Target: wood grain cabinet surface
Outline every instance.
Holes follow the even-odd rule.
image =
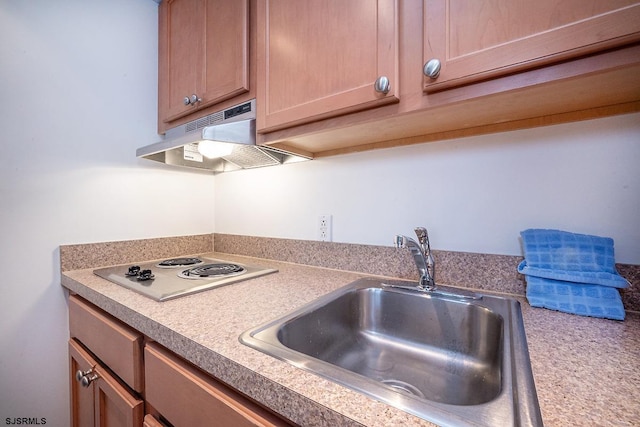
[[[147,414],[144,419],[143,423],[143,427],[165,427],[165,425],[152,415],[151,414]]]
[[[200,371],[164,348],[154,343],[145,345],[146,400],[162,417],[177,427],[184,426],[199,426],[214,425],[239,427],[260,426],[266,427],[291,425],[242,395]]]
[[[265,132],[399,101],[398,66],[398,0],[318,0],[310,1],[288,0],[266,0],[258,2],[258,17],[257,124],[258,132]],[[386,77],[389,83],[388,90],[376,91],[375,84],[379,77]]]
[[[130,391],[82,346],[74,339],[70,339],[69,344],[71,410],[71,426],[76,427],[138,427],[142,425],[144,413],[144,402]],[[77,371],[88,372],[86,376],[95,377],[87,387],[82,386],[76,375]]]
[[[250,90],[250,0],[164,0],[159,7],[159,69],[158,128],[161,133],[181,122],[177,120],[223,101],[233,98]],[[188,99],[195,95],[195,100]]]
[[[470,2],[459,0],[424,0],[424,63],[432,59],[439,60],[441,65],[439,76],[433,79],[425,76],[425,90],[429,92],[470,83],[507,74],[526,70],[601,51],[640,40],[640,3],[634,0],[547,0],[525,1],[499,0],[479,0]]]
[[[257,105],[263,133],[258,136],[259,143],[283,149],[304,151],[318,157],[556,124],[640,111],[640,9],[640,2],[629,0],[571,0],[559,2],[552,0],[481,0],[470,2],[459,0],[398,0],[399,76],[392,84],[398,102],[358,111],[350,110],[338,102],[331,104],[330,99],[342,99],[348,88],[326,86],[332,77],[357,80],[357,68],[342,67],[350,62],[338,53],[343,44],[353,50],[359,49],[355,44],[338,39],[323,38],[335,45],[327,49],[308,43],[310,51],[335,58],[326,66],[298,62],[298,47],[305,46],[304,37],[314,37],[313,33],[278,31],[285,20],[296,19],[287,12],[277,13],[284,2],[265,1],[259,20],[260,51],[258,74],[263,87],[258,89]],[[439,59],[441,68],[437,78],[426,77],[423,70],[429,59]],[[320,9],[308,20],[332,23],[329,11]],[[318,105],[333,106],[335,115],[329,118]],[[366,2],[348,2],[353,9]],[[365,24],[355,18],[354,27]]]
[[[75,295],[70,295],[69,310],[70,339],[68,347],[70,372],[71,418],[73,427],[161,427],[167,421],[176,427],[213,425],[236,426],[290,426],[288,422],[237,391],[225,385],[187,362],[99,308]],[[87,387],[82,385],[82,376],[90,380]]]
[[[75,338],[84,345],[130,387],[137,392],[142,392],[143,388],[143,335],[139,332],[85,301],[72,294],[69,299],[69,326],[71,338]]]
[[[632,0],[521,0],[480,0],[472,2],[457,0],[164,0],[159,9],[159,132],[256,97],[258,143],[317,157],[547,125],[640,111],[640,2]],[[423,67],[431,58],[440,61],[440,73],[434,77],[424,76]],[[382,76],[390,83],[387,91],[377,91],[375,82]],[[194,95],[200,100],[185,105],[184,98]]]

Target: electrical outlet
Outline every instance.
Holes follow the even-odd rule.
[[[332,215],[328,214],[318,216],[318,240],[323,241],[332,242]]]

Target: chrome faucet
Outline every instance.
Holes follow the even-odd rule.
[[[417,268],[420,275],[420,279],[418,287],[422,290],[429,291],[433,291],[436,289],[435,278],[435,262],[432,256],[427,231],[425,227],[418,227],[414,229],[418,238],[418,242],[406,236],[400,235],[395,235],[395,246],[398,248],[408,248],[412,254]]]

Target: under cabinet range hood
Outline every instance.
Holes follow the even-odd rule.
[[[140,148],[136,152],[136,156],[172,165],[209,170],[215,173],[275,165],[309,160],[312,158],[269,147],[256,146],[255,99],[221,111],[217,112],[168,130],[162,141]]]

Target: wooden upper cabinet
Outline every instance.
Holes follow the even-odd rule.
[[[318,0],[310,1],[288,0],[265,0],[258,2],[258,49],[257,126],[260,133],[399,101],[398,63],[398,19],[397,0]],[[378,78],[385,76],[390,85],[386,93],[377,91],[374,86]]]
[[[460,0],[424,0],[424,63],[432,59],[440,60],[441,68],[438,78],[424,77],[424,90],[430,92],[526,70],[601,51],[640,40],[640,2],[629,0],[537,0],[533,1],[489,0],[464,1]]]
[[[164,131],[169,123],[201,109],[249,91],[249,49],[250,19],[249,0],[164,0],[159,7],[159,130]],[[188,100],[195,95],[196,101]]]

